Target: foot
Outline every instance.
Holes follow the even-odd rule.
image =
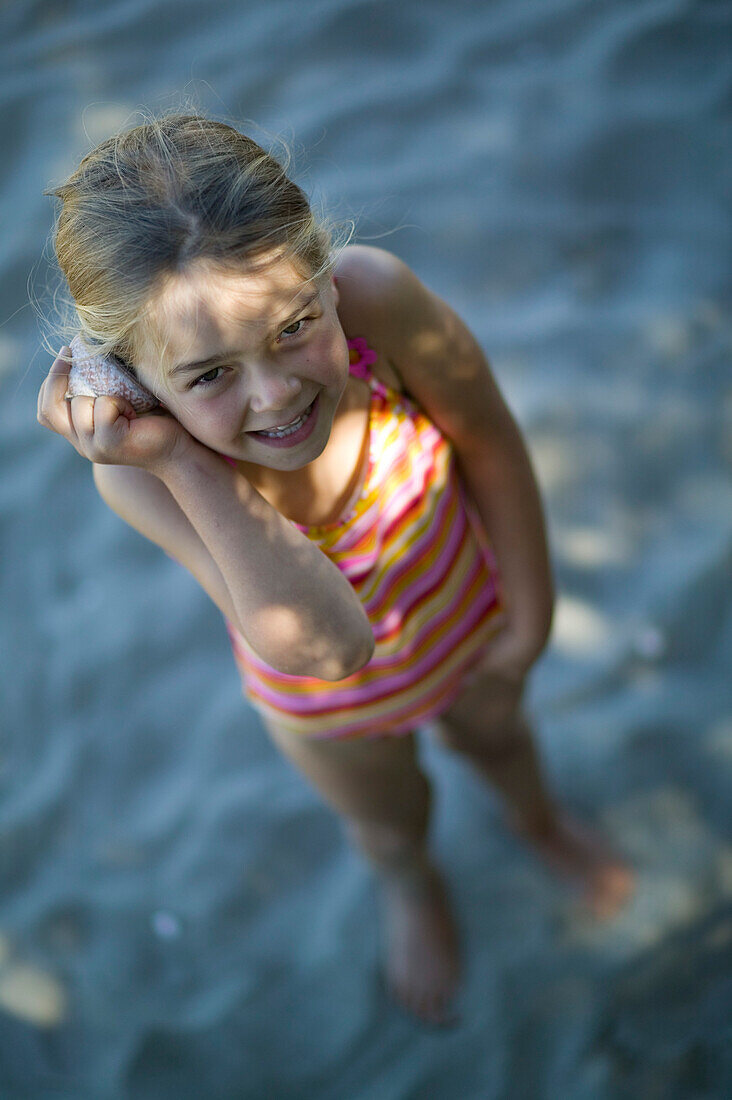
[[[444,1026],[456,1022],[449,1010],[449,1003],[457,988],[460,972],[458,937],[443,880],[435,868],[428,866],[402,875],[389,875],[380,879],[383,914],[384,952],[384,974],[390,993],[403,1008],[427,1022]]]
[[[510,818],[513,828],[537,853],[554,873],[576,885],[582,892],[584,903],[595,918],[603,920],[613,917],[629,898],[635,888],[635,875],[629,864],[615,854],[600,834],[562,810],[556,808],[551,817],[538,821],[528,821],[515,815]]]

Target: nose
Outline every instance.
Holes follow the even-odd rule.
[[[271,367],[252,367],[248,377],[250,397],[249,401],[250,409],[256,413],[275,413],[290,407],[302,388],[300,380],[295,376],[276,371]]]

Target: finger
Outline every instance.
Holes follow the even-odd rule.
[[[46,382],[45,378],[40,387],[37,402],[37,419],[41,422],[42,414],[42,406],[44,397],[44,393]]]
[[[71,410],[68,402],[63,400],[47,411],[42,407],[38,415],[38,420],[43,426],[67,439],[81,453],[79,441],[71,416]],[[46,396],[43,401],[48,401]]]
[[[51,430],[67,438],[78,449],[78,442],[71,414],[70,403],[61,396],[52,402],[47,387],[47,379],[39,396],[39,406],[37,416],[39,423]]]
[[[83,447],[84,441],[90,439],[94,434],[94,407],[97,397],[78,395],[65,402],[67,408],[72,430]]]
[[[55,399],[58,394],[63,395],[68,387],[68,379],[71,368],[71,352],[69,347],[65,346],[60,349],[59,354],[52,364],[46,380],[49,384],[49,389]]]
[[[61,348],[49,371],[49,375],[63,375],[68,376],[71,368],[71,361],[72,357],[71,350],[68,346],[64,345]]]
[[[137,419],[137,414],[133,406],[126,398],[117,394],[97,395],[97,400],[94,410],[94,419],[96,431],[103,424],[109,426],[113,425],[117,420],[121,416],[128,420]]]
[[[63,398],[68,385],[68,376],[70,369],[70,364],[65,361],[63,357],[64,353],[70,353],[70,349],[62,347],[58,357],[54,361],[47,376],[42,385],[39,393],[38,412],[39,420],[49,420],[53,409]]]
[[[117,447],[128,431],[131,420],[136,419],[135,411],[125,399],[116,395],[100,395],[95,400],[92,411],[94,436],[97,444],[102,450]]]

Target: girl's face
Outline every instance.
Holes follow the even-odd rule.
[[[181,275],[170,276],[154,299],[145,322],[148,335],[135,365],[142,383],[151,389],[189,432],[208,447],[235,459],[282,471],[299,469],[319,456],[327,444],[336,410],[348,379],[348,346],[336,312],[337,290],[327,275],[308,280],[289,260],[280,257],[262,265],[246,265],[235,273],[221,269],[212,261],[195,260]]]

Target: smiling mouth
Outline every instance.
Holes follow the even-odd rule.
[[[298,442],[312,419],[317,402],[317,395],[304,411],[287,424],[267,429],[248,432],[248,434],[270,442],[285,441]]]
[[[301,427],[308,415],[312,407],[313,402],[311,402],[304,411],[293,420],[284,425],[274,427],[271,429],[255,431],[251,434],[262,435],[269,437],[282,437],[293,433]]]

